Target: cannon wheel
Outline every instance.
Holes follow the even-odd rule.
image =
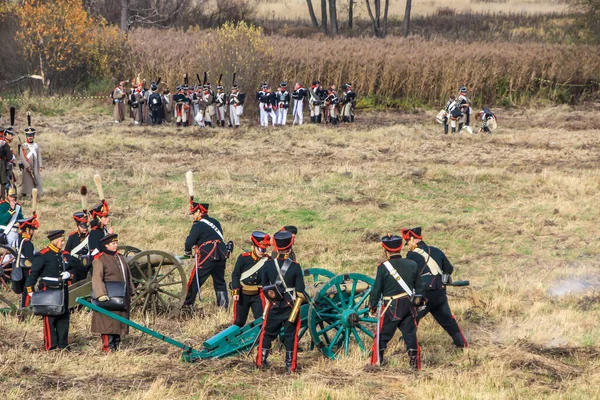
[[[135,247],[126,245],[122,245],[124,246],[118,246],[118,252],[124,256],[127,259],[136,255],[137,254],[142,252],[141,250]]]
[[[374,280],[370,277],[357,273],[349,273],[335,276],[324,284],[314,300],[314,303],[318,309],[311,307],[308,317],[308,327],[314,344],[327,358],[336,359],[343,348],[344,357],[348,355],[351,342],[355,341],[363,352],[367,354],[368,350],[364,343],[365,336],[373,338],[373,332],[366,324],[376,323],[376,319],[368,316],[369,310],[366,301],[369,297]],[[356,290],[358,285],[363,286],[367,284],[368,288],[358,294]],[[346,293],[349,287],[350,293]]]
[[[304,274],[305,280],[309,283],[326,282],[335,276],[335,273],[325,269],[319,268],[309,268],[304,270]],[[302,324],[300,329],[298,333],[298,340],[301,340],[304,335],[308,329],[308,324]],[[311,349],[315,346],[311,341]],[[311,282],[310,277],[313,277]]]
[[[138,253],[128,260],[132,275],[132,280],[138,292],[132,299],[132,309],[138,310],[144,313],[153,313],[154,315],[180,309],[184,301],[186,293],[186,281],[183,267],[174,255],[161,251],[151,250]]]
[[[0,284],[2,288],[9,291],[11,290],[9,285],[12,268],[12,264],[13,260],[17,257],[16,251],[12,248],[6,245],[0,245]]]

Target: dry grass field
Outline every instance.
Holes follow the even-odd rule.
[[[413,2],[412,11],[413,16],[429,15],[434,14],[441,9],[449,9],[458,12],[491,13],[524,13],[531,14],[563,12],[569,9],[567,2],[559,0],[471,0],[467,1],[437,0],[429,0],[421,2]],[[267,0],[258,2],[257,15],[264,18],[287,19],[301,19],[310,20],[306,0]],[[405,10],[405,1],[390,2],[389,14],[391,18],[403,18]],[[355,17],[368,19],[368,13],[364,2],[355,2]],[[338,17],[347,20],[347,12],[348,2],[338,1]],[[312,0],[316,15],[320,18],[320,1]]]
[[[211,203],[211,214],[221,220],[226,238],[237,242],[234,258],[248,245],[249,232],[258,228],[272,233],[287,223],[299,226],[296,250],[302,267],[324,267],[336,272],[361,272],[372,276],[382,255],[378,237],[406,226],[422,225],[427,242],[443,249],[455,266],[455,279],[470,279],[469,288],[449,288],[450,304],[472,347],[464,353],[453,350],[449,336],[429,317],[418,328],[423,354],[423,371],[412,374],[397,335],[389,352],[390,364],[377,373],[363,371],[369,359],[355,348],[349,358],[331,362],[314,350],[300,353],[301,374],[283,375],[283,352],[272,355],[272,370],[257,372],[250,358],[238,357],[187,364],[180,361],[180,350],[134,331],[123,343],[122,351],[106,356],[100,350],[100,340],[89,332],[91,315],[82,311],[72,316],[70,353],[43,353],[41,320],[0,316],[0,394],[7,399],[382,399],[595,399],[600,383],[600,208],[600,142],[599,103],[576,107],[498,110],[500,129],[492,135],[443,136],[430,111],[358,114],[356,125],[333,128],[312,126],[263,130],[255,125],[237,130],[211,130],[114,126],[105,106],[77,106],[67,115],[33,117],[45,159],[45,196],[40,203],[40,230],[35,247],[43,247],[45,230],[72,227],[71,213],[79,209],[78,188],[83,184],[93,187],[92,174],[102,174],[115,228],[123,243],[146,249],[160,249],[180,254],[190,225],[184,174],[189,168],[195,172],[198,198]],[[207,317],[181,321],[133,315],[133,319],[195,347],[230,323],[231,314],[216,310],[212,290],[207,285],[202,304]]]

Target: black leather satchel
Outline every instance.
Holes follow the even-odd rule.
[[[263,292],[268,299],[272,301],[283,301],[285,297],[284,298],[285,292],[285,288],[283,284],[281,283],[276,283],[271,285],[265,286],[263,288]]]
[[[31,303],[34,315],[47,316],[58,316],[64,314],[66,310],[65,298],[64,290],[60,289],[48,289],[46,290],[34,292],[31,297]]]
[[[106,281],[104,282],[109,300],[101,302],[96,299],[92,290],[91,296],[92,298],[92,304],[93,304],[102,308],[109,311],[127,311],[126,296],[126,282],[120,281]]]

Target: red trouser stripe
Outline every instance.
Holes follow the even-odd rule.
[[[195,266],[192,270],[190,277],[187,284],[187,290],[189,291],[191,286],[193,283],[197,268]]]
[[[460,327],[457,322],[457,326],[462,337],[464,342],[464,347],[467,348],[469,347],[468,343],[465,336],[464,335],[461,328]],[[456,320],[453,314],[452,317],[455,321],[457,321]]]
[[[379,352],[377,351],[378,343],[380,339],[378,335],[377,334],[377,328],[374,332],[374,339],[372,348],[371,365],[377,365],[377,364],[379,360]],[[380,318],[379,323],[379,330],[380,332],[383,326],[384,316],[383,314]]]
[[[237,301],[234,301],[233,310],[233,323],[231,324],[235,324],[237,317],[237,304],[239,300],[235,300]]]
[[[108,340],[108,335],[102,334],[101,337],[102,345],[102,349],[105,353],[109,353],[110,351]]]
[[[298,315],[296,321],[296,326],[294,342],[294,346],[292,360],[292,365],[291,370],[292,372],[296,371],[297,365],[297,356],[298,350],[299,336],[299,332],[301,324],[301,320],[300,315]]]
[[[265,310],[263,323],[260,334],[259,343],[257,351],[258,352],[257,357],[257,366],[260,367],[262,366],[262,359],[263,341],[266,328],[266,324],[267,324],[269,308],[267,304],[267,308]]]
[[[44,316],[43,318],[44,330],[44,347],[46,351],[49,351],[51,347],[51,337],[49,321],[48,316]]]
[[[261,290],[259,293],[262,305],[263,310],[264,310],[266,301],[265,300],[264,294]]]

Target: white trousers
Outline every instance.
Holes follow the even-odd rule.
[[[296,125],[296,124],[301,125],[303,124],[303,101],[296,101],[295,99],[293,109],[293,124]]]
[[[237,108],[243,106],[240,106],[230,105],[229,114],[230,122],[232,126],[240,126],[240,113],[238,116],[238,112]]]
[[[286,125],[287,119],[288,109],[281,106],[277,109],[276,114],[276,124],[279,125]]]

